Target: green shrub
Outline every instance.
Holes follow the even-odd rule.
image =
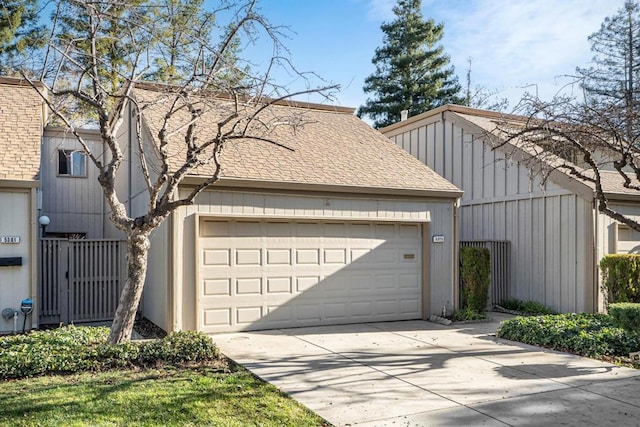
[[[481,313],[485,311],[488,303],[490,279],[490,254],[488,248],[466,247],[460,247],[460,273],[462,284],[462,308],[467,308],[475,311]]]
[[[218,349],[210,338],[202,333],[190,331],[183,331],[181,332],[173,332],[163,339],[146,342],[141,345],[140,356],[144,364],[153,364],[159,361],[174,364],[182,364],[194,362],[200,362],[215,359],[218,355]]]
[[[622,328],[636,331],[640,331],[640,304],[636,303],[615,303],[609,305],[609,314],[611,317],[614,324]]]
[[[220,356],[215,345],[205,334],[193,332],[176,332],[158,340],[126,343],[115,345],[107,344],[109,329],[105,327],[83,327],[67,326],[59,329],[39,331],[24,335],[0,337],[0,379],[26,377],[51,373],[71,373],[85,371],[98,371],[115,368],[152,366],[161,364],[174,365],[215,360]]]
[[[536,315],[557,314],[557,312],[551,308],[546,306],[543,304],[536,301],[523,301],[518,299],[512,298],[513,299],[503,300],[500,304],[500,306],[506,309],[528,314]]]
[[[463,321],[469,321],[486,319],[486,314],[478,312],[470,308],[464,308],[459,310],[455,310],[450,317],[451,320],[456,322]]]
[[[607,297],[609,303],[629,302],[636,303],[640,303],[640,255],[632,254],[614,254],[604,256],[600,262],[600,266],[602,274],[603,289]]]
[[[566,314],[528,317],[518,317],[505,321],[496,333],[498,337],[530,344],[573,353],[588,357],[605,356],[627,356],[631,352],[640,350],[640,335],[616,326],[610,316],[602,314],[571,314]]]

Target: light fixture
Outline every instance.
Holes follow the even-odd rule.
[[[40,225],[42,230],[42,234],[41,236],[42,238],[46,237],[46,228],[50,223],[50,219],[48,216],[44,215],[43,215],[38,218],[38,221]]]

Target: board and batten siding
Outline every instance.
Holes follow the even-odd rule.
[[[47,215],[51,221],[46,232],[85,233],[88,239],[103,238],[103,227],[105,219],[103,194],[97,180],[97,169],[87,158],[86,171],[86,177],[80,177],[58,176],[58,150],[82,150],[81,145],[72,134],[49,129],[44,133],[42,152],[41,186],[42,208],[42,214]],[[84,136],[91,151],[100,159],[102,151],[102,144],[99,139],[99,135],[89,133]]]
[[[174,260],[172,275],[175,292],[174,298],[173,329],[195,329],[197,300],[194,283],[196,279],[196,219],[202,215],[225,218],[287,219],[305,221],[332,221],[402,222],[428,224],[429,242],[432,235],[445,235],[445,243],[429,244],[429,264],[439,268],[429,268],[429,307],[431,312],[439,313],[443,304],[452,309],[454,302],[454,282],[456,275],[454,263],[457,246],[454,236],[455,230],[455,200],[416,200],[351,197],[345,195],[332,197],[328,196],[281,194],[264,194],[255,192],[227,191],[206,191],[197,197],[194,205],[179,208],[174,214],[171,235],[173,250],[171,256]]]
[[[481,131],[476,128],[466,127],[449,112],[391,130],[386,134],[397,144],[464,191],[460,211],[460,240],[507,240],[511,242],[511,260],[510,295],[518,299],[539,301],[562,312],[581,311],[593,311],[595,307],[593,254],[594,248],[593,203],[549,180],[544,183],[523,164],[509,159],[500,149],[494,150],[484,142]]]

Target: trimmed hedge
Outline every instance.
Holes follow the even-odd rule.
[[[490,274],[490,253],[487,248],[469,247],[460,247],[460,273],[462,284],[462,308],[473,310],[479,313],[485,312],[489,298]]]
[[[600,262],[603,282],[603,289],[608,299],[608,303],[616,303],[625,302],[640,303],[640,255],[634,254],[613,254],[604,256]]]
[[[640,332],[640,304],[636,303],[615,303],[609,305],[609,314],[616,325],[623,328]]]
[[[86,371],[100,371],[113,368],[144,367],[162,365],[178,365],[215,360],[220,357],[217,348],[211,339],[204,334],[188,331],[171,333],[166,337],[158,340],[134,342],[112,345],[107,343],[109,331],[108,327],[76,327],[72,325],[61,328],[44,331],[37,331],[24,335],[0,337],[0,379],[28,377],[50,373],[72,373]]]
[[[589,357],[608,356],[627,356],[632,352],[640,350],[640,334],[616,326],[611,317],[604,314],[571,313],[567,314],[526,317],[518,317],[505,321],[497,331],[497,337]]]

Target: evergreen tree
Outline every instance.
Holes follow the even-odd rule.
[[[436,24],[433,19],[424,20],[421,11],[421,0],[399,0],[393,9],[396,19],[389,23],[382,23],[381,28],[384,34],[383,45],[376,49],[372,62],[376,67],[375,73],[366,78],[363,91],[374,96],[358,109],[358,117],[367,116],[374,120],[374,127],[379,128],[392,124],[400,120],[400,111],[408,110],[410,116],[415,115],[447,103],[460,104],[465,100],[459,95],[461,88],[442,46],[438,44],[442,39],[444,27],[442,23]]]
[[[594,53],[593,64],[590,68],[576,69],[582,78],[587,104],[596,108],[604,114],[608,112],[617,116],[617,125],[624,129],[628,138],[640,131],[638,116],[640,104],[640,4],[633,0],[627,0],[617,14],[604,20],[600,29],[589,37],[591,48]]]
[[[16,66],[15,61],[18,59],[23,59],[28,56],[23,54],[29,49],[41,47],[45,44],[44,34],[44,28],[38,25],[39,0],[3,0],[0,4],[0,75],[5,74],[10,74],[12,69]]]

